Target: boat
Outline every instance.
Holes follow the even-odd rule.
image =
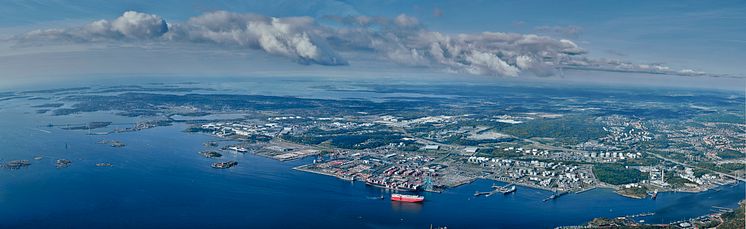
[[[498,191],[506,195],[516,191],[516,189],[515,185],[512,185],[508,188],[507,188],[499,190]]]
[[[496,190],[493,192],[499,192],[503,194],[508,194],[513,192],[517,190],[516,189],[515,185],[511,184],[508,184],[504,186],[498,186],[494,184],[493,184],[492,188]]]
[[[424,196],[414,195],[396,194],[392,194],[391,196],[391,200],[394,201],[407,202],[414,203],[423,202],[424,200]]]

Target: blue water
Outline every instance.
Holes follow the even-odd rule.
[[[694,194],[684,193],[661,193],[657,200],[638,200],[622,197],[609,190],[600,189],[578,194],[565,195],[555,201],[543,202],[550,192],[520,187],[516,193],[507,196],[473,197],[474,190],[488,190],[494,182],[482,180],[441,193],[425,193],[427,202],[420,204],[399,203],[372,198],[386,193],[380,189],[325,176],[297,171],[290,169],[307,161],[281,162],[254,155],[227,154],[226,157],[239,161],[239,166],[226,170],[214,170],[208,165],[215,160],[200,157],[197,152],[204,149],[202,142],[219,139],[200,134],[184,133],[182,125],[102,136],[86,135],[86,131],[72,131],[43,127],[47,123],[78,123],[82,120],[110,120],[111,115],[99,113],[61,117],[34,114],[24,108],[24,104],[4,103],[0,115],[0,160],[29,159],[34,164],[22,170],[0,170],[0,228],[126,228],[159,227],[198,228],[207,227],[276,228],[427,228],[431,225],[453,228],[547,228],[556,226],[581,224],[595,217],[612,217],[654,211],[656,216],[644,218],[649,223],[668,222],[710,213],[713,206],[734,207],[744,196],[744,185],[722,187],[721,190]],[[107,139],[121,140],[128,145],[123,149],[95,143]],[[59,158],[71,159],[74,163],[66,169],[56,169],[53,161]],[[112,163],[114,167],[94,167],[99,161]],[[119,117],[116,122],[136,121]],[[43,160],[33,160],[33,156],[44,156]]]

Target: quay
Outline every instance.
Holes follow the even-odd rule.
[[[548,197],[543,200],[545,202],[547,201],[556,199],[563,195],[567,194],[569,192],[564,191],[562,192],[557,192]]]
[[[511,184],[510,184],[503,186],[498,186],[494,184],[492,186],[493,190],[492,190],[488,192],[482,192],[476,191],[474,195],[475,196],[479,196],[483,195],[486,196],[490,196],[496,193],[508,194],[516,191],[516,189],[515,185]]]

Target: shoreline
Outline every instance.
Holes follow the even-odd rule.
[[[516,185],[517,186],[546,191],[555,192],[557,191],[550,188],[527,184],[480,177],[469,179],[459,182],[454,185],[447,186],[448,189],[454,188],[472,183],[479,179]],[[574,194],[579,194],[597,189],[608,189],[612,191],[616,194],[624,197],[641,200],[647,198],[620,193],[617,187],[613,186],[596,185],[575,191],[567,190],[567,192]],[[312,164],[306,164],[293,167],[292,169],[294,170],[328,176],[334,177],[341,180],[352,181],[358,181],[365,182],[354,178],[344,177],[329,173],[306,168]],[[692,193],[701,193],[713,190],[720,187],[737,184],[740,182],[734,182],[729,184],[719,185],[701,191],[683,190],[679,190],[659,191],[659,194],[669,192]],[[422,190],[426,192],[440,193],[446,189],[442,190]],[[372,186],[384,189],[391,189],[383,187],[373,185]]]
[[[557,190],[532,184],[528,184],[504,180],[481,177],[477,177],[464,180],[453,184],[445,185],[446,188],[438,190],[423,190],[429,192],[439,193],[447,189],[454,188],[472,183],[478,179],[482,179],[509,184],[513,184],[517,186],[553,192],[557,192]],[[605,189],[609,189],[621,196],[636,199],[646,199],[646,197],[641,197],[619,193],[620,188],[616,185],[610,185],[599,181],[596,185],[577,190],[566,190],[562,192],[578,194],[600,188]],[[732,180],[722,184],[718,183],[698,190],[668,190],[664,189],[658,191],[659,194],[668,192],[693,193],[702,193],[731,185],[736,185],[742,181],[739,180]],[[234,152],[237,153],[244,154],[249,153],[270,159],[282,162],[293,161],[319,155],[318,153],[296,157],[284,158],[277,158],[276,155],[271,155],[254,151],[252,152]],[[307,172],[334,177],[338,179],[349,181],[356,181],[366,182],[362,180],[358,180],[353,177],[345,177],[305,168],[313,164],[305,164],[291,168],[295,170]],[[225,141],[238,141],[235,139],[231,139],[224,137],[218,137]],[[385,189],[390,189],[392,188],[381,187],[374,185],[370,185]],[[314,149],[319,150],[323,150],[323,149],[311,147]]]

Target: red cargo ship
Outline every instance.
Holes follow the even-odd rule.
[[[413,195],[396,194],[392,194],[391,196],[391,200],[394,201],[408,202],[412,203],[425,201],[423,196]]]

